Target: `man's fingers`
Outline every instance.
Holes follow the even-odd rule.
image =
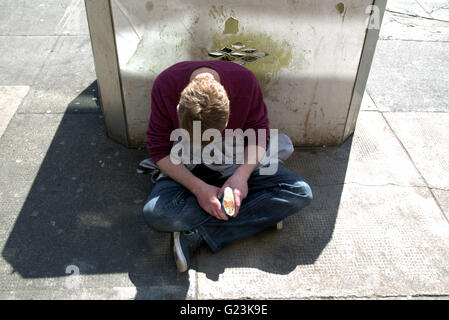
[[[220,219],[226,221],[229,219],[227,215],[223,213],[220,213]]]
[[[221,210],[217,210],[216,212],[217,216],[217,219],[223,220],[227,221],[228,219],[227,215],[223,213],[222,212]]]
[[[210,203],[204,207],[203,208],[208,214],[216,218],[216,219],[220,219],[220,217],[217,210],[216,211],[216,207],[215,203]]]
[[[232,191],[234,191],[234,198],[237,199],[237,197],[240,205],[240,203],[241,193],[239,189],[236,188]]]
[[[217,219],[219,219],[219,218],[214,208],[210,208],[210,210],[209,214]]]
[[[227,215],[222,212],[221,207],[221,203],[215,198],[216,199],[211,201],[208,205],[203,208],[208,214],[220,220],[228,220],[228,219]]]
[[[235,217],[238,214],[241,203],[241,193],[239,189],[234,189],[234,193],[235,207]]]
[[[214,211],[216,214],[218,219],[224,220],[228,220],[228,216],[224,213],[223,212],[220,201],[219,202],[218,198],[214,204]]]
[[[219,200],[222,196],[224,192],[224,190],[228,185],[226,181],[225,183],[220,189],[218,193],[217,197]]]
[[[241,205],[241,201],[240,196],[235,196],[235,212],[234,217],[238,215],[237,214],[239,213],[239,211]]]

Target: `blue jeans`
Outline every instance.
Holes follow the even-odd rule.
[[[183,186],[169,178],[163,178],[155,184],[143,209],[143,215],[146,222],[152,229],[163,232],[185,231],[197,228],[205,241],[212,251],[216,252],[231,242],[251,236],[258,232],[273,226],[278,222],[291,215],[297,213],[311,202],[313,198],[311,187],[303,178],[279,164],[276,174],[272,175],[260,175],[258,168],[253,172],[248,181],[248,195],[242,202],[237,217],[228,219],[228,221],[219,220],[209,214],[200,207],[195,196]],[[221,188],[227,178],[219,178],[220,174],[201,165],[197,165],[192,173],[206,182]]]

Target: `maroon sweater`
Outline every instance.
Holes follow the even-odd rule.
[[[208,67],[215,70],[219,75],[230,101],[230,117],[226,129],[244,129],[266,129],[267,143],[269,135],[269,122],[267,110],[260,86],[254,74],[247,69],[233,62],[217,60],[211,61],[189,61],[177,63],[164,71],[155,79],[152,89],[151,98],[151,112],[147,134],[147,148],[154,163],[169,155],[173,143],[170,139],[171,131],[179,127],[176,108],[182,91],[189,82],[192,72],[200,67]]]

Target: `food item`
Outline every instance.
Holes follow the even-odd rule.
[[[233,216],[235,212],[235,202],[233,189],[227,186],[224,190],[221,203],[222,203],[222,208],[224,213],[230,216]]]

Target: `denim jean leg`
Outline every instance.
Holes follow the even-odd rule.
[[[157,182],[154,186],[143,209],[143,216],[147,224],[154,230],[164,232],[174,232],[192,230],[211,218],[199,205],[194,195],[190,193],[187,189],[175,181],[169,178],[164,178]]]
[[[248,237],[276,224],[278,222],[291,215],[299,212],[311,202],[313,197],[311,187],[303,178],[282,166],[279,166],[277,172],[273,175],[263,175],[257,170],[252,174],[248,182],[248,186],[249,190],[247,198],[244,199],[240,208],[238,216],[227,221],[222,221],[215,219],[208,220],[199,227],[201,233],[210,247],[214,252],[219,250],[226,245],[232,242]]]

